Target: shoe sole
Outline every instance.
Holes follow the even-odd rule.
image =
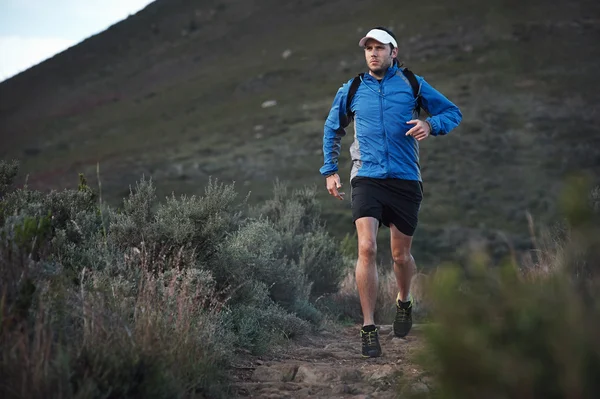
[[[412,325],[406,332],[402,333],[395,332],[397,331],[395,330],[393,331],[395,336],[399,338],[403,338],[407,336],[410,332],[412,328]]]

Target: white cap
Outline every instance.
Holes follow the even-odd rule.
[[[362,38],[359,42],[359,47],[364,47],[367,40],[369,39],[373,39],[381,43],[386,44],[392,44],[393,47],[396,48],[398,47],[396,41],[390,34],[383,30],[379,29],[373,29],[368,32],[366,36]]]

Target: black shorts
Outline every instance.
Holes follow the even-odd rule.
[[[401,232],[409,236],[413,235],[416,229],[418,221],[418,214],[423,195],[421,182],[412,180],[392,179],[379,179],[357,176],[351,180],[351,202],[353,222],[362,217],[374,217],[382,224],[388,227],[392,224]]]

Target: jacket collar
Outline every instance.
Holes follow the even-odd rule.
[[[393,65],[388,68],[385,75],[384,76],[383,80],[386,80],[393,76],[398,72],[399,68],[397,62],[394,61]],[[372,79],[374,80],[378,80],[376,78],[369,74],[371,73],[367,72],[364,74],[367,75]]]

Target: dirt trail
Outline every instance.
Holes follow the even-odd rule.
[[[429,382],[423,371],[409,361],[408,356],[411,352],[421,348],[423,344],[422,332],[419,325],[414,326],[408,337],[401,339],[394,336],[390,325],[380,326],[380,341],[384,355],[380,358],[362,359],[359,332],[359,326],[346,327],[335,333],[328,331],[312,335],[301,340],[285,350],[274,355],[250,358],[236,368],[236,380],[234,391],[239,397],[264,398],[398,398],[408,391],[429,392]]]

